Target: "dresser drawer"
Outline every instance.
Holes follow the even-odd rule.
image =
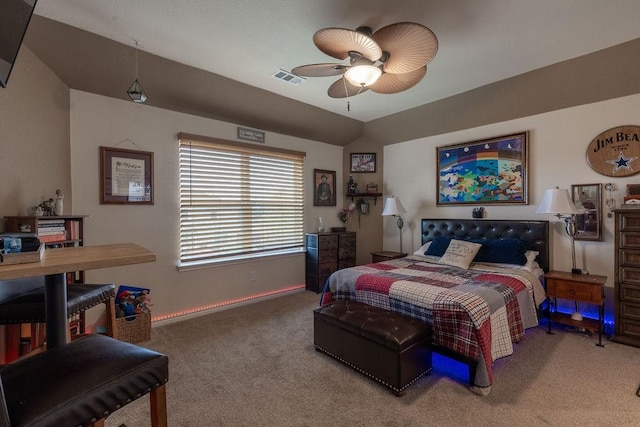
[[[356,240],[355,235],[355,233],[344,233],[339,235],[339,246],[342,247],[355,247]]]
[[[627,302],[640,304],[640,286],[635,286],[628,283],[619,283],[619,294],[618,296],[621,301],[625,301]]]
[[[619,244],[621,248],[640,248],[640,232],[619,232]]]
[[[616,329],[617,333],[627,336],[631,338],[640,338],[640,321],[636,321],[621,317],[617,320]]]
[[[640,250],[626,249],[620,249],[618,253],[619,255],[619,262],[621,266],[627,266],[636,267],[640,268]]]
[[[640,322],[640,304],[636,304],[625,302],[620,302],[619,305],[620,317],[625,317],[623,318],[629,319]]]
[[[619,281],[625,283],[640,285],[640,268],[620,267],[619,270]]]
[[[339,259],[354,258],[355,258],[356,254],[355,248],[351,247],[343,247],[339,248],[339,256],[338,254]]]
[[[332,261],[319,264],[318,267],[318,274],[321,276],[325,275],[329,275],[334,272],[337,268],[337,263],[334,259]]]
[[[552,297],[588,302],[596,304],[601,304],[603,298],[602,293],[602,287],[584,283],[575,282],[559,279],[547,278],[547,293]]]
[[[622,231],[636,231],[640,232],[640,216],[636,212],[631,214],[620,214],[619,229]]]

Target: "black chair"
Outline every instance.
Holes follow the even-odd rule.
[[[41,347],[44,342],[45,303],[44,276],[0,281],[0,325],[5,325],[5,363],[9,363],[21,354],[20,348],[21,324],[31,324],[31,338],[29,347],[33,349]],[[102,303],[106,305],[106,317],[107,335],[117,339],[117,331],[115,317],[115,286],[111,284],[103,285],[69,284],[67,288],[67,313],[69,318],[78,318],[78,335],[86,333],[86,326],[85,311],[94,306]]]
[[[153,427],[167,427],[166,386],[168,379],[168,358],[164,354],[98,334],[89,334],[69,343],[15,362],[0,369],[0,427],[71,426],[104,426],[104,420],[108,415],[140,397],[149,394],[151,423]]]

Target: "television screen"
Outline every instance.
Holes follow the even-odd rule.
[[[6,87],[7,82],[15,61],[25,33],[33,12],[37,0],[0,0],[0,86]]]

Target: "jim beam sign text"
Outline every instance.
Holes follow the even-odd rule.
[[[593,139],[589,145],[587,151],[587,160],[591,168],[595,171],[603,175],[613,177],[624,177],[634,175],[640,172],[640,126],[627,125],[614,128],[604,131]]]

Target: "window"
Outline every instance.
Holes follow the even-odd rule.
[[[299,250],[303,247],[304,197],[303,169],[305,153],[254,144],[243,143],[180,133],[179,138],[180,208],[180,266],[189,266],[220,260],[290,250]]]

